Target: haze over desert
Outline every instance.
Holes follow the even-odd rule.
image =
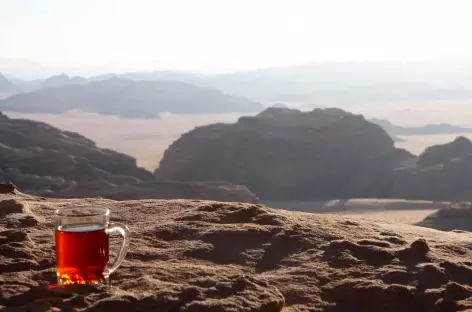
[[[242,114],[211,114],[189,115],[162,114],[160,119],[123,118],[118,116],[107,116],[91,113],[73,111],[63,114],[5,113],[11,118],[22,118],[45,122],[61,129],[81,133],[97,142],[98,146],[115,150],[132,156],[137,159],[138,165],[152,171],[157,167],[162,156],[167,147],[181,135],[195,127],[218,122],[232,123],[236,121]]]
[[[131,155],[137,159],[138,165],[150,170],[156,169],[167,147],[181,135],[199,126],[215,123],[231,123],[236,122],[240,116],[250,116],[255,114],[230,113],[226,114],[162,114],[161,118],[151,118],[147,119],[137,118],[125,118],[117,116],[108,116],[78,111],[72,111],[62,114],[40,114],[9,112],[4,112],[12,118],[22,118],[45,122],[61,129],[81,133],[97,142],[98,146],[113,149]],[[350,105],[342,108],[350,112],[363,115],[367,118],[377,118],[386,119],[397,125],[412,126],[431,124],[446,123],[468,127],[472,127],[472,100],[452,102],[448,101],[420,102],[405,103],[401,102],[387,103],[376,105]],[[396,146],[407,150],[416,155],[422,153],[426,147],[449,142],[461,135],[472,139],[472,133],[458,133],[401,137],[406,142],[395,142]],[[291,105],[295,107],[300,105]]]

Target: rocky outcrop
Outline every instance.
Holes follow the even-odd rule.
[[[167,149],[155,174],[158,179],[166,180],[199,181],[227,181],[237,184],[245,185],[262,199],[324,199],[354,197],[371,197],[388,196],[392,188],[395,169],[414,165],[416,157],[403,150],[395,149],[393,142],[387,133],[378,126],[367,121],[361,116],[351,114],[339,109],[316,109],[310,112],[278,108],[269,108],[255,117],[242,117],[236,124],[216,124],[197,128],[183,135]]]
[[[459,203],[452,203],[449,207],[445,207],[432,214],[428,216],[422,221],[418,223],[418,225],[437,229],[447,231],[458,231],[456,232],[465,231],[472,231],[472,204],[469,202],[461,202]]]
[[[76,133],[60,130],[43,123],[26,120],[10,119],[0,113],[0,181],[9,181],[27,193],[45,196],[66,197],[104,197],[118,200],[156,198],[168,199],[173,198],[191,198],[213,200],[258,203],[258,198],[245,187],[223,182],[194,182],[190,183],[167,181],[156,182],[152,174],[144,169],[137,167],[135,158],[107,149],[98,148],[94,142]]]
[[[472,183],[472,142],[462,136],[450,143],[431,147],[420,155],[417,167],[413,169],[409,168],[395,171],[395,183],[392,192],[393,196],[412,199],[426,199],[446,201],[461,201],[472,200],[472,193],[469,188]]]
[[[462,136],[450,143],[430,147],[417,158],[405,150],[395,148],[389,135],[378,126],[367,121],[361,116],[354,115],[338,109],[316,109],[310,112],[278,108],[270,108],[254,117],[242,117],[236,124],[217,124],[197,128],[181,137],[168,148],[155,174],[157,178],[187,181],[217,180],[245,185],[263,200],[298,200],[354,198],[395,198],[446,201],[457,201],[472,200],[472,194],[469,187],[472,183],[472,142]]]
[[[458,137],[452,142],[446,144],[433,146],[426,149],[425,152],[420,155],[418,162],[418,167],[423,168],[439,165],[455,160],[459,159],[465,156],[472,155],[472,142],[468,139],[463,136]]]
[[[55,191],[66,189],[79,182],[103,180],[113,183],[122,184],[126,179],[119,180],[120,176],[128,177],[128,180],[139,182],[153,179],[151,174],[144,169],[137,167],[135,159],[127,155],[106,149],[98,148],[94,142],[76,133],[60,130],[43,123],[28,120],[10,119],[1,114],[0,119],[0,178],[11,181],[20,188],[32,192],[48,190]]]
[[[379,222],[337,216],[299,213],[276,210],[259,205],[188,200],[113,201],[104,199],[49,199],[17,194],[0,194],[0,310],[9,311],[169,311],[228,312],[232,311],[269,312],[295,312],[316,311],[339,312],[366,311],[412,311],[433,312],[466,311],[472,309],[472,266],[469,260],[472,256],[469,234],[440,231],[390,222]],[[72,205],[90,205],[110,207],[112,220],[128,224],[131,231],[131,248],[122,265],[111,277],[112,287],[58,287],[56,283],[52,214],[54,210]]]

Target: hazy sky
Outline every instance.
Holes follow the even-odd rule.
[[[372,60],[424,60],[442,58],[472,57],[472,39],[470,41],[472,1],[446,0],[283,0],[77,0],[0,0],[0,58],[22,58],[47,63],[53,62],[58,63],[106,64],[123,68],[142,69],[236,70],[293,64],[316,61]]]

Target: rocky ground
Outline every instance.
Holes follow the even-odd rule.
[[[275,311],[465,311],[472,308],[472,236],[468,233],[443,232],[432,229],[383,221],[364,221],[348,217],[281,211],[254,204],[226,203],[196,200],[160,200],[114,201],[106,199],[50,199],[25,195],[4,184],[0,198],[0,310],[9,311],[260,311],[268,312]],[[54,209],[72,205],[96,205],[108,207],[112,210],[112,220],[128,224],[132,233],[131,248],[122,266],[112,276],[112,287],[82,287],[49,289],[48,284],[56,283],[52,216]]]

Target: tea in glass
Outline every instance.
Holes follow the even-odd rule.
[[[109,223],[109,216],[110,212],[107,208],[93,207],[71,207],[57,210],[55,214],[56,228],[55,234],[56,248],[56,261],[58,284],[92,284],[107,283],[109,275],[118,268],[125,256],[129,245],[129,231],[127,227],[121,224],[115,223]],[[123,238],[123,241],[120,252],[113,263],[109,265],[109,235],[114,233],[120,234]]]

